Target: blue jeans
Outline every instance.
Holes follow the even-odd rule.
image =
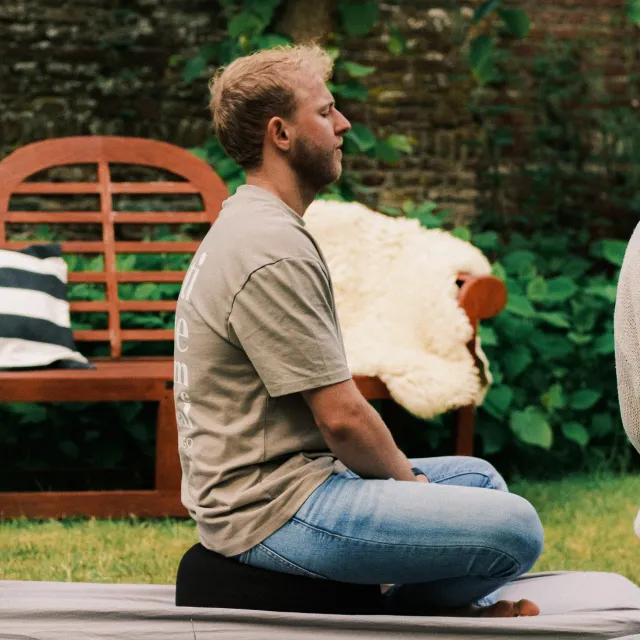
[[[430,484],[389,480],[362,479],[350,470],[331,476],[312,493],[292,519],[256,546],[234,558],[242,562],[257,567],[316,578],[363,584],[395,584],[384,596],[392,609],[396,602],[406,609],[434,606],[462,606],[472,603],[487,605],[497,600],[497,589],[528,571],[540,555],[543,545],[543,529],[537,513],[528,501],[509,492],[503,479],[488,462],[473,457],[451,456],[411,460],[430,478]]]

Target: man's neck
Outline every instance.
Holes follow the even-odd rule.
[[[315,198],[317,194],[312,190],[302,188],[295,179],[285,179],[279,180],[274,176],[270,176],[261,171],[256,172],[247,173],[246,184],[261,188],[275,195],[300,216],[303,217],[306,210],[311,203]]]

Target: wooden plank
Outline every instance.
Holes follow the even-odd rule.
[[[80,516],[89,516],[101,518],[122,518],[134,515],[138,517],[187,517],[187,512],[180,502],[179,486],[173,490],[161,491],[152,490],[146,491],[108,491],[0,493],[0,519],[5,520],[21,517],[36,519],[58,518]]]
[[[117,253],[194,253],[199,246],[199,242],[170,242],[164,241],[150,242],[140,241],[142,242],[129,241],[127,242],[115,242],[114,246]],[[61,247],[63,253],[104,253],[105,247],[104,243],[99,241],[69,241],[60,243]],[[28,246],[42,244],[50,244],[50,241],[37,240],[32,241],[8,241],[4,248],[17,250],[26,248]]]
[[[173,390],[169,388],[165,392],[163,399],[159,402],[156,427],[155,487],[158,490],[174,490],[180,487],[182,473],[178,451],[179,441],[178,427],[176,421],[176,413],[174,401]],[[188,445],[183,437],[183,443]]]
[[[175,212],[169,211],[167,212],[113,212],[110,217],[114,223],[153,224],[201,223],[202,224],[208,223],[209,217],[205,212]]]
[[[121,283],[123,282],[134,283],[146,282],[171,283],[181,283],[184,279],[186,271],[118,271],[116,274],[116,280]],[[69,272],[68,278],[69,282],[80,283],[104,283],[107,275],[103,272],[83,271]]]
[[[62,252],[65,253],[104,253],[104,243],[100,241],[69,241],[60,243]],[[20,250],[32,245],[43,245],[50,244],[50,241],[36,240],[30,241],[10,241],[6,242],[4,248],[9,249]]]
[[[115,252],[120,253],[195,253],[199,246],[200,242],[177,242],[158,241],[154,242],[115,242]]]
[[[129,330],[122,330],[121,333],[123,341],[173,341],[174,337],[174,331],[167,329],[148,330],[140,329],[133,329]]]
[[[390,395],[386,386],[378,377],[354,376],[353,379],[359,390],[366,399],[389,399]]]
[[[154,282],[177,283],[181,283],[184,279],[186,272],[184,271],[130,271],[126,272],[118,272],[116,275],[118,282]]]
[[[123,300],[118,303],[118,307],[120,311],[143,312],[151,312],[174,311],[176,310],[176,301],[168,300]]]
[[[157,182],[111,182],[111,191],[115,194],[122,194],[126,193],[133,194],[189,194],[200,193],[200,189],[188,182]]]
[[[109,342],[109,330],[73,330],[73,336],[75,341],[88,342]]]
[[[115,371],[107,372],[92,370],[82,370],[79,375],[74,371],[64,371],[65,375],[33,376],[29,380],[9,372],[0,372],[0,402],[87,402],[158,401],[164,397],[166,378],[144,378],[145,372],[139,371],[138,376],[125,372],[119,378]],[[60,370],[44,372],[51,374],[60,373]]]
[[[120,333],[122,341],[173,341],[175,332],[171,329],[122,329]],[[75,330],[73,332],[74,340],[82,342],[110,342],[110,336],[109,330]]]
[[[25,182],[14,187],[13,193],[20,194],[96,194],[100,193],[100,184],[92,182],[62,182],[58,183],[44,182]]]
[[[4,214],[6,222],[34,224],[39,223],[58,223],[62,224],[93,223],[102,223],[104,216],[99,212],[30,212],[12,211]]]

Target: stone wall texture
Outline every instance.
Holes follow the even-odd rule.
[[[191,56],[202,45],[219,37],[225,25],[220,11],[213,0],[2,0],[0,7],[0,158],[28,142],[59,136],[100,134],[149,137],[188,147],[200,144],[210,133],[206,75],[194,82],[184,83],[177,60]],[[344,110],[349,118],[365,123],[379,134],[403,133],[415,140],[415,154],[392,167],[367,158],[345,159],[350,169],[358,172],[369,191],[361,197],[373,206],[399,205],[406,199],[432,199],[454,210],[459,217],[472,216],[477,198],[477,158],[470,143],[481,134],[467,106],[471,84],[461,51],[461,43],[475,4],[448,0],[404,0],[380,4],[384,18],[372,34],[349,43],[349,59],[377,66],[377,73],[364,79],[370,91],[366,104],[353,104]],[[638,99],[629,87],[628,74],[637,74],[640,60],[638,31],[622,20],[625,0],[564,0],[531,2],[514,0],[508,4],[525,7],[534,25],[528,40],[513,45],[524,61],[521,70],[525,76],[545,40],[602,42],[601,53],[607,71],[604,90],[618,96],[622,103]],[[407,40],[407,52],[399,57],[388,53],[389,24],[394,22]],[[507,98],[523,102],[527,97],[516,92]]]

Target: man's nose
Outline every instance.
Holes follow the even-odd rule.
[[[335,129],[336,133],[343,135],[347,133],[351,129],[351,125],[348,120],[341,112],[337,111],[338,117],[336,120],[336,125]]]

